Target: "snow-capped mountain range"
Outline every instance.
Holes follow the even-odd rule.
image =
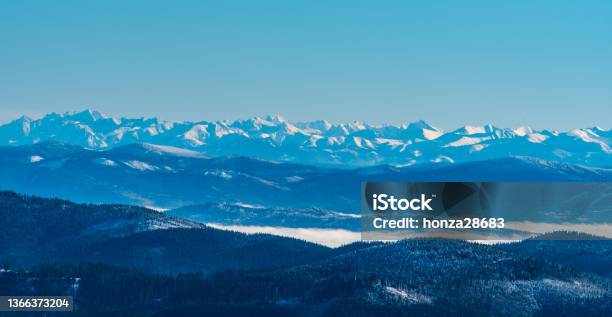
[[[466,126],[450,131],[441,130],[423,121],[418,121],[399,126],[391,125],[375,126],[360,122],[332,124],[324,120],[294,123],[279,116],[258,117],[246,120],[226,121],[171,122],[153,118],[145,119],[111,118],[91,109],[80,112],[59,114],[51,113],[39,119],[32,119],[24,116],[0,127],[0,145],[22,145],[33,144],[43,141],[59,141],[94,149],[107,149],[128,144],[143,142],[192,150],[210,156],[226,156],[235,155],[321,166],[355,167],[385,164],[400,166],[406,166],[423,163],[452,163],[510,157],[525,156],[548,160],[591,166],[612,167],[612,130],[598,127],[578,129],[565,132],[532,129],[527,127],[513,128],[499,128],[492,125],[476,126]]]

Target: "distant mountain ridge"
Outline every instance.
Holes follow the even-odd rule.
[[[598,127],[579,129],[563,132],[540,130],[523,127],[513,129],[496,127],[492,125],[476,126],[465,126],[455,130],[443,131],[423,121],[397,126],[393,125],[375,126],[360,122],[332,124],[324,120],[294,123],[279,116],[258,117],[246,120],[224,121],[170,122],[155,118],[121,119],[108,117],[97,111],[87,110],[81,112],[60,114],[52,113],[36,120],[24,116],[0,127],[0,145],[26,145],[44,141],[59,141],[93,149],[107,149],[134,143],[142,142],[191,150],[211,156],[221,156],[234,155],[320,166],[354,167],[387,164],[397,166],[407,166],[424,163],[453,163],[509,157],[522,156],[589,166],[612,167],[612,130]]]
[[[221,210],[247,211],[255,215],[266,213],[286,214],[286,208],[313,216],[332,222],[349,220],[342,213],[358,213],[360,185],[362,181],[539,181],[612,181],[612,169],[589,167],[526,157],[503,158],[454,164],[424,164],[408,167],[395,167],[387,165],[350,169],[328,168],[262,160],[245,157],[209,157],[198,152],[178,148],[141,143],[122,146],[106,150],[93,150],[56,142],[41,142],[33,145],[17,146],[0,146],[0,189],[49,197],[60,197],[78,202],[99,203],[121,203],[168,209],[210,203],[216,206],[224,206]]]

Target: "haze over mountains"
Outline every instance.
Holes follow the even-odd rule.
[[[513,129],[496,127],[492,125],[478,126],[466,126],[450,131],[443,131],[423,121],[418,121],[400,126],[387,125],[374,126],[359,122],[338,124],[332,124],[323,120],[295,123],[278,116],[232,121],[167,122],[156,118],[143,119],[111,118],[96,111],[88,110],[82,112],[60,114],[52,113],[36,120],[24,116],[0,127],[0,145],[26,145],[44,141],[59,141],[93,149],[108,149],[129,144],[142,142],[188,149],[210,156],[224,156],[233,155],[321,166],[354,167],[386,164],[398,166],[408,166],[423,163],[455,163],[509,157],[524,156],[589,166],[612,167],[612,130],[598,127],[577,129],[565,132],[539,130],[523,127]]]
[[[360,185],[363,181],[606,181],[612,180],[612,169],[588,167],[524,157],[496,159],[455,164],[426,164],[408,167],[377,166],[352,169],[329,168],[268,161],[244,157],[222,157],[210,158],[198,152],[166,146],[143,143],[125,145],[106,150],[92,150],[73,145],[55,142],[41,142],[33,145],[15,146],[0,146],[0,189],[90,203],[124,203],[163,208],[174,208],[192,205],[212,203],[207,207],[217,206],[224,210],[247,210],[251,212],[284,214],[286,209],[323,218],[344,218],[343,213],[358,213]]]

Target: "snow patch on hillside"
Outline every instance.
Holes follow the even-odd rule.
[[[160,169],[156,166],[148,164],[148,163],[136,160],[130,160],[132,161],[128,161],[122,162],[126,165],[134,169],[141,171],[156,171]]]
[[[204,154],[198,152],[185,149],[171,146],[150,144],[146,143],[143,146],[151,151],[161,154],[163,153],[177,156],[188,157],[200,158],[205,157]]]
[[[40,156],[36,155],[30,157],[30,163],[33,163],[38,162],[44,160],[44,158]]]
[[[391,287],[392,286],[386,286],[385,291],[390,295],[399,299],[415,304],[432,304],[433,300],[428,296],[419,293],[414,291]]]
[[[97,158],[93,161],[96,163],[105,166],[113,167],[118,165],[115,161],[102,157],[101,158]]]

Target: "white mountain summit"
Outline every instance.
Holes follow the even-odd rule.
[[[333,124],[324,120],[294,123],[278,115],[232,121],[167,122],[154,118],[111,118],[97,111],[86,110],[81,112],[60,114],[52,113],[37,120],[24,116],[0,127],[0,145],[19,145],[32,144],[43,141],[59,141],[82,146],[92,149],[105,149],[132,143],[149,143],[161,146],[151,151],[168,151],[183,155],[205,154],[209,156],[237,155],[315,165],[328,165],[349,167],[385,164],[402,166],[423,163],[436,163],[461,162],[505,157],[526,156],[549,160],[561,160],[565,162],[590,166],[612,166],[612,131],[598,127],[559,132],[521,127],[513,129],[495,127],[490,124],[482,126],[466,126],[450,131],[443,131],[422,120],[399,126],[391,125],[374,126],[360,122]]]

